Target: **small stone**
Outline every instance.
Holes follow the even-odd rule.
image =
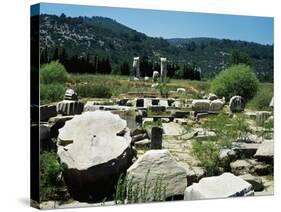
[[[163,129],[158,127],[152,127],[151,132],[151,149],[162,149],[162,139]]]
[[[76,92],[72,89],[67,89],[65,93],[64,98],[66,100],[71,100],[78,101],[78,96]]]
[[[216,100],[218,99],[217,95],[216,95],[212,93],[210,93],[207,98],[207,99],[211,101]]]
[[[234,96],[232,97],[231,98],[229,103],[229,107],[231,111],[232,112],[240,112],[244,111],[246,103],[244,98],[240,96]]]
[[[146,138],[147,139],[140,140],[135,142],[134,145],[136,147],[150,147],[151,141],[152,140],[150,140]]]

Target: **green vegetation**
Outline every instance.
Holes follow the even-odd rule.
[[[41,69],[40,70],[40,83],[47,84],[62,84],[66,82],[68,78],[68,75],[65,68],[62,64],[57,61],[51,61],[50,63],[42,65]]]
[[[218,174],[219,154],[220,150],[230,148],[233,141],[237,138],[244,135],[250,131],[245,118],[243,114],[239,114],[232,118],[228,117],[224,114],[218,114],[220,115],[210,117],[206,123],[202,125],[204,129],[212,131],[216,133],[216,140],[214,141],[210,139],[201,142],[193,141],[192,146],[192,151],[195,156],[200,162],[202,166],[206,169],[208,177],[210,176]]]
[[[113,197],[114,198],[115,204],[134,203],[156,202],[163,201],[166,199],[166,187],[168,186],[163,184],[163,176],[159,175],[156,179],[156,180],[153,186],[149,180],[149,176],[150,170],[148,170],[145,176],[144,182],[142,183],[138,183],[134,182],[134,178],[128,178],[127,175],[121,175],[119,178],[115,189],[116,191]],[[152,193],[153,198],[151,200],[149,197],[149,192],[153,192]]]
[[[172,78],[197,78],[188,72],[189,65],[198,66],[202,69],[202,74],[204,79],[209,79],[214,77],[222,70],[234,63],[248,63],[247,55],[250,57],[251,63],[256,71],[258,78],[262,81],[273,81],[273,45],[263,45],[251,42],[237,41],[226,39],[200,38],[186,39],[173,39],[153,38],[145,35],[119,23],[109,18],[101,17],[70,17],[51,15],[40,15],[40,30],[47,31],[54,45],[50,46],[48,42],[40,42],[40,48],[43,50],[41,54],[41,64],[50,62],[48,59],[54,60],[59,59],[61,63],[65,65],[69,73],[75,73],[128,74],[128,65],[131,71],[132,69],[133,56],[141,56],[140,64],[141,76],[152,76],[152,70],[159,70],[159,56],[165,55],[169,61],[167,65],[168,71],[168,76]],[[50,28],[54,25],[57,25],[59,31],[56,32]],[[86,35],[90,39],[86,42],[78,37],[85,37]],[[55,49],[60,45],[62,41],[65,45],[60,49]],[[235,54],[234,50],[238,50],[240,54]],[[67,38],[72,36],[72,40]]]
[[[60,174],[61,176],[63,169],[64,171],[64,167],[63,165],[59,163],[57,156],[55,152],[44,152],[40,154],[40,196],[41,200],[50,200],[50,199],[54,200],[58,199],[62,199],[65,197],[61,197],[58,193],[58,191],[64,184],[64,183],[62,179],[60,179]]]
[[[40,100],[41,104],[47,104],[49,103],[58,101],[63,99],[65,90],[65,87],[61,84],[40,84]]]
[[[78,85],[75,90],[79,95],[81,97],[85,97],[102,98],[110,98],[112,95],[111,89],[106,85],[104,84],[81,84],[83,85]]]
[[[40,70],[40,102],[41,104],[45,104],[63,99],[63,97],[65,90],[65,84],[68,79],[68,75],[63,65],[57,61],[53,61],[48,64],[43,65]]]
[[[272,109],[269,105],[273,96],[273,90],[271,85],[271,87],[267,86],[268,87],[262,86],[261,85],[258,91],[252,100],[248,102],[247,106],[252,109],[259,110],[272,110]]]
[[[248,66],[243,64],[238,64],[240,65],[234,65],[218,74],[216,78],[212,81],[211,88],[214,93],[221,97],[223,97],[224,96],[228,101],[232,96],[236,95],[239,95],[243,97],[247,100],[249,100],[254,97],[258,89],[258,80],[255,74],[252,69]]]

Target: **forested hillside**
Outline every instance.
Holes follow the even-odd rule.
[[[178,78],[183,78],[190,69],[196,69],[200,67],[202,71],[202,77],[206,79],[212,78],[219,72],[233,63],[243,62],[250,65],[255,68],[257,75],[261,81],[272,81],[273,75],[273,46],[241,41],[235,41],[224,39],[203,38],[181,39],[183,38],[167,39],[150,37],[140,32],[138,32],[111,19],[102,17],[66,17],[63,13],[61,16],[49,15],[41,15],[40,20],[40,35],[41,63],[45,63],[53,60],[59,59],[66,67],[69,72],[90,73],[112,73],[128,75],[131,68],[133,56],[141,56],[141,70],[142,76],[151,76],[153,70],[159,70],[159,57],[166,57],[168,60],[168,70],[169,77]]]

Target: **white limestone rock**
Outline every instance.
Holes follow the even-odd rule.
[[[63,163],[67,164],[68,168],[75,168],[79,170],[83,170],[96,165],[101,164],[118,157],[129,147],[131,139],[129,131],[128,129],[124,136],[115,135],[126,128],[126,121],[121,119],[119,116],[107,111],[96,111],[94,112],[86,112],[81,115],[75,116],[73,119],[66,122],[64,127],[59,130],[58,143],[59,141],[58,154]],[[62,145],[67,141],[72,142],[68,145]]]
[[[184,194],[184,200],[198,200],[202,199],[223,198],[243,196],[249,196],[254,194],[252,187],[253,186],[244,180],[230,173],[225,173],[219,176],[218,176],[202,178],[199,182],[200,183],[195,183],[192,185],[186,188]]]
[[[177,164],[177,163],[171,155],[169,151],[165,149],[161,150],[149,150],[143,155],[127,170],[127,174],[129,179],[133,179],[133,183],[135,184],[139,183],[140,186],[144,184],[146,174],[148,176],[146,181],[150,183],[149,184],[147,198],[151,202],[153,199],[153,195],[154,187],[160,176],[162,179],[162,185],[166,187],[166,197],[171,197],[175,195],[182,195],[187,185],[187,177],[185,169]]]
[[[73,119],[66,122],[63,128],[59,129],[58,144],[58,148],[57,153],[62,163],[66,164],[66,168],[64,171],[64,178],[69,191],[72,197],[76,200],[84,202],[102,201],[106,197],[111,198],[115,190],[115,186],[120,175],[125,172],[131,165],[134,154],[130,144],[131,140],[130,133],[125,120],[122,120],[119,115],[115,115],[108,111],[96,111],[94,112],[86,112],[81,115],[76,115]]]
[[[210,108],[210,105],[211,101],[209,100],[199,99],[201,100],[194,100],[193,99],[192,104],[191,106],[193,111],[198,112],[208,112]]]
[[[223,109],[224,103],[222,100],[218,99],[211,101],[210,106],[210,111],[214,111],[215,112],[219,111]]]

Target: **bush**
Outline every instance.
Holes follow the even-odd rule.
[[[252,69],[248,66],[243,64],[238,64],[240,65],[234,65],[227,69],[221,72],[212,82],[211,87],[212,91],[220,97],[225,97],[227,101],[228,100],[233,96],[235,95],[239,95],[243,97],[247,100],[248,100],[254,97],[258,89],[258,80],[255,74]]]
[[[64,83],[68,80],[68,76],[65,68],[62,64],[57,61],[53,61],[48,64],[43,65],[41,69],[40,70],[40,82],[46,84],[60,83]]]
[[[220,148],[218,144],[217,146],[217,143],[211,141],[203,142],[193,141],[192,144],[192,152],[196,158],[200,161],[200,165],[206,169],[207,175],[208,176],[218,175],[218,168],[219,160],[218,160]]]
[[[57,156],[55,152],[44,152],[40,154],[40,196],[42,200],[57,199],[58,195],[56,193],[56,192],[59,187],[63,185],[62,181],[59,177],[61,174],[64,168],[59,162]]]
[[[270,89],[260,89],[254,97],[248,104],[249,107],[253,109],[260,110],[271,110],[271,107],[270,109],[269,105],[273,96],[273,91]]]
[[[61,84],[40,84],[40,102],[41,104],[45,104],[58,101],[62,99],[63,99],[65,90],[64,86]]]
[[[79,96],[84,97],[101,98],[110,98],[112,95],[111,89],[105,85],[103,84],[96,84],[94,85],[87,84],[83,85],[78,85],[76,89],[77,92]]]

